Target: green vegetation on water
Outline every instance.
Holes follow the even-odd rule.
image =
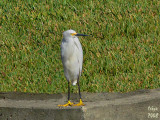
[[[84,53],[84,60],[82,77],[80,79],[81,90],[88,92],[126,92],[138,89],[151,89],[160,87],[160,7],[160,0],[87,0],[42,0],[41,2],[37,0],[1,0],[0,3],[0,91],[15,91],[41,93],[56,93],[67,92],[67,82],[64,76],[60,53],[60,47],[62,36],[62,32],[69,29],[73,29],[79,33],[92,34],[90,37],[80,37],[80,39]],[[77,87],[72,86],[72,92],[78,92]]]

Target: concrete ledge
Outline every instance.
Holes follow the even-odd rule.
[[[60,108],[56,106],[59,104],[63,104],[67,102],[67,94],[51,94],[53,95],[45,94],[40,94],[18,93],[13,92],[7,93],[0,93],[0,120],[148,120],[146,119],[153,120],[160,120],[160,89],[155,89],[153,90],[139,90],[134,92],[124,93],[82,93],[83,100],[86,106],[80,107],[66,107]],[[71,94],[71,101],[77,103],[78,101],[78,94]]]

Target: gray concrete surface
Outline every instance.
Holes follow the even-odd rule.
[[[82,107],[62,107],[60,108],[56,106],[59,104],[63,104],[67,102],[67,94],[40,94],[18,93],[13,92],[5,93],[0,93],[0,120],[160,120],[160,89],[154,89],[152,90],[139,90],[134,92],[124,93],[82,93],[83,100],[86,105]],[[78,94],[71,94],[72,102],[77,103],[78,101]]]

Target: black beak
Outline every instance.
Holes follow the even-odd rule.
[[[90,35],[80,34],[78,33],[74,36],[88,36]]]

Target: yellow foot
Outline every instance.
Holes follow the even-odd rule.
[[[84,105],[81,99],[80,98],[80,102],[78,104],[74,104],[71,106],[84,106],[85,104]]]
[[[62,107],[60,106],[64,107],[71,106],[75,103],[70,102],[70,99],[67,104],[62,105],[58,105],[58,107]]]

